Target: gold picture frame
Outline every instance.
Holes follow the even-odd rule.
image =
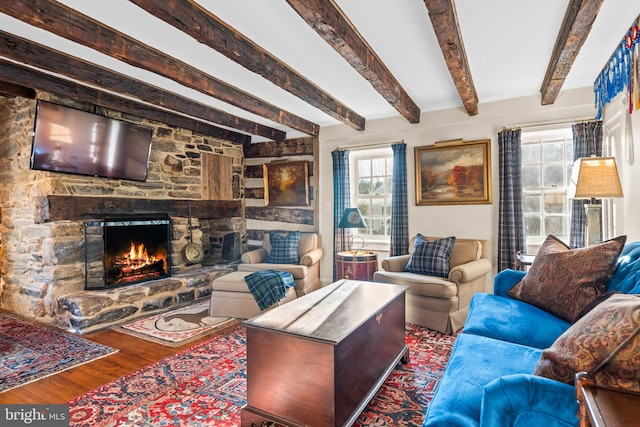
[[[445,144],[438,144],[427,146],[415,147],[416,206],[470,204],[491,204],[491,168],[490,139],[465,142],[458,140]]]
[[[292,162],[282,162],[263,164],[264,188],[264,197],[266,206],[309,206],[309,182],[308,161],[296,161]]]

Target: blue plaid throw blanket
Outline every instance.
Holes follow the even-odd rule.
[[[246,275],[245,280],[260,309],[264,310],[285,297],[287,289],[295,285],[293,277],[291,273],[287,272],[272,270],[265,270]]]

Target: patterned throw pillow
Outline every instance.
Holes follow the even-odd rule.
[[[550,235],[545,240],[538,252],[533,263],[524,278],[515,286],[507,292],[512,297],[548,311],[570,322],[574,320],[581,311],[585,307],[600,294],[604,292],[606,282],[612,275],[615,269],[618,257],[626,240],[626,236],[622,236],[585,248],[573,250],[555,237]]]
[[[437,240],[429,241],[422,234],[417,234],[415,241],[413,250],[405,270],[414,273],[447,278],[449,273],[449,261],[456,237],[449,237]]]
[[[267,263],[280,264],[299,264],[299,257],[300,231],[295,231],[285,232],[271,231],[269,235],[271,250],[266,261]]]
[[[534,374],[574,385],[575,373],[583,371],[588,372],[609,356],[616,347],[632,336],[633,331],[640,326],[640,295],[624,294],[615,294],[597,306],[563,333],[550,348],[544,350],[534,370]],[[594,375],[595,382],[600,385],[640,392],[640,336],[636,334],[608,364]]]

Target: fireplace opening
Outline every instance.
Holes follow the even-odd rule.
[[[85,237],[87,252],[85,267],[86,271],[86,289],[101,289],[122,286],[170,276],[171,272],[171,221],[166,218],[126,218],[85,221]]]

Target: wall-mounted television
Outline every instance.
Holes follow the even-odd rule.
[[[147,179],[152,133],[152,129],[142,126],[114,119],[45,101],[39,100],[37,104],[31,160],[31,169],[140,181]]]

